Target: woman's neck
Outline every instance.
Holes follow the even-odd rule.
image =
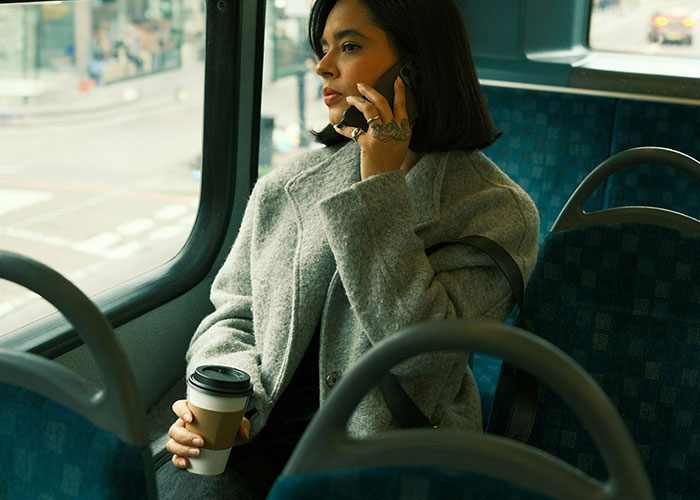
[[[409,149],[403,162],[400,168],[406,175],[416,163],[420,160],[424,153],[417,153]]]

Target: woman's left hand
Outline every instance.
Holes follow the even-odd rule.
[[[357,85],[358,89],[366,98],[355,96],[347,97],[347,102],[361,111],[368,122],[369,128],[367,134],[363,130],[349,126],[334,129],[343,136],[353,139],[353,131],[355,135],[355,139],[361,147],[361,176],[363,180],[380,173],[401,169],[406,159],[412,130],[406,112],[404,83],[399,76],[394,83],[394,101],[393,112],[385,97],[374,89],[361,83]]]

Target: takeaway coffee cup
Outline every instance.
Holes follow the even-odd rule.
[[[204,441],[204,445],[198,457],[189,458],[191,466],[188,470],[196,474],[215,475],[223,472],[245,411],[248,400],[253,390],[249,375],[242,371],[231,367],[218,365],[205,365],[197,368],[187,380],[187,393],[188,405],[193,416],[192,422],[186,424],[186,428],[202,436]]]

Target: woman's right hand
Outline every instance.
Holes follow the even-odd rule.
[[[185,426],[186,423],[192,422],[193,416],[187,404],[186,399],[176,401],[171,408],[178,418],[171,426],[168,433],[170,438],[166,445],[166,449],[173,454],[172,461],[177,468],[186,469],[189,465],[189,461],[187,457],[195,457],[199,455],[200,449],[204,443],[203,438],[199,435],[188,430]],[[250,421],[244,417],[239,428],[238,434],[247,439],[249,438],[251,425]]]

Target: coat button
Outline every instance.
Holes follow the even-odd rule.
[[[337,383],[340,377],[338,373],[337,372],[333,372],[329,374],[328,374],[325,380],[326,380],[327,385],[331,388]]]

